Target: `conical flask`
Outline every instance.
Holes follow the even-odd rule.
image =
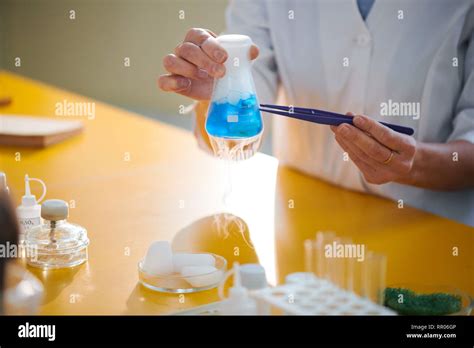
[[[223,78],[215,79],[213,92],[206,122],[206,129],[215,153],[218,156],[236,160],[249,158],[258,151],[263,131],[263,125],[251,70],[251,64],[249,53],[252,41],[247,35],[224,35],[217,38],[218,42],[228,52],[228,58],[225,63],[226,73]]]

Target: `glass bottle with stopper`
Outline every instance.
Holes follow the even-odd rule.
[[[263,125],[251,70],[251,64],[249,53],[252,43],[251,39],[244,35],[224,35],[216,38],[220,45],[226,50],[228,57],[225,63],[226,73],[224,77],[215,80],[211,101],[206,122],[206,130],[209,136],[214,152],[220,157],[237,160],[251,157],[258,151],[263,131]]]
[[[44,220],[42,225],[34,227],[26,232],[25,240],[26,254],[26,258],[29,265],[46,269],[55,268],[67,268],[76,266],[86,261],[88,257],[87,250],[89,243],[86,229],[78,225],[73,224],[66,221],[69,214],[69,205],[64,201],[55,199],[51,199],[44,202],[41,207],[41,215]]]

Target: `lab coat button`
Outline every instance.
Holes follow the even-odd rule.
[[[361,34],[356,37],[356,41],[359,46],[366,46],[370,42],[370,38],[366,35],[365,34]]]

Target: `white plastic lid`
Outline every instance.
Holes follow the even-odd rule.
[[[244,264],[240,266],[240,274],[241,282],[242,286],[243,286],[249,290],[255,290],[264,288],[268,287],[266,278],[265,269],[259,264]]]
[[[68,205],[65,201],[57,199],[51,199],[43,202],[41,206],[41,217],[46,220],[51,221],[57,221],[67,219],[68,215]]]

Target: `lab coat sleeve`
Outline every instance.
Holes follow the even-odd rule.
[[[453,121],[453,131],[447,141],[464,140],[474,143],[474,33],[472,33],[469,41],[469,45],[466,54],[464,64],[464,84],[456,108],[456,115]]]

